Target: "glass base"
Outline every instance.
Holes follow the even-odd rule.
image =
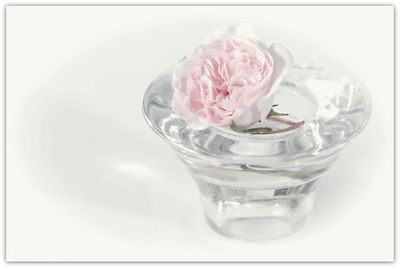
[[[314,196],[314,181],[310,181],[301,185],[294,187],[271,189],[252,189],[234,188],[227,186],[217,185],[202,181],[198,183],[202,193],[202,203],[208,224],[217,232],[226,237],[249,240],[261,240],[279,238],[293,233],[302,227],[306,221],[312,209]],[[254,191],[256,191],[258,196],[254,196]]]

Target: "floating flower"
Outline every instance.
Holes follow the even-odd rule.
[[[273,44],[268,47],[252,30],[248,25],[239,25],[217,30],[209,37],[191,54],[178,63],[174,73],[173,80],[174,93],[172,101],[172,107],[175,113],[187,122],[190,127],[197,130],[205,129],[209,126],[229,127],[233,126],[242,128],[247,127],[267,117],[272,108],[274,94],[292,62],[291,54],[281,45]]]

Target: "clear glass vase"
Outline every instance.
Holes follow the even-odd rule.
[[[322,67],[309,60],[302,61],[303,57],[297,57],[298,60],[283,80],[274,98],[279,110],[289,114],[283,119],[289,122],[305,121],[300,125],[279,133],[259,135],[240,133],[227,129],[211,127],[201,131],[194,131],[170,109],[173,90],[171,83],[172,73],[168,72],[156,78],[146,91],[143,102],[144,117],[151,128],[169,143],[193,176],[200,190],[205,216],[210,226],[223,236],[252,240],[276,238],[292,233],[305,223],[312,210],[314,194],[317,181],[331,166],[341,151],[366,125],[370,116],[371,108],[369,95],[361,84],[349,76],[338,73],[337,69]]]

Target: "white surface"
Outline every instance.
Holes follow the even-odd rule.
[[[7,260],[116,260],[120,261],[157,260],[246,260],[289,261],[298,260],[329,261],[364,260],[387,261],[393,258],[393,7],[380,7],[41,7],[8,7],[6,31],[7,65],[7,204]],[[144,90],[155,76],[172,65],[216,27],[243,21],[249,22],[261,29],[273,29],[269,36],[287,35],[322,49],[352,71],[369,89],[373,102],[372,118],[367,128],[343,153],[318,188],[314,213],[308,225],[292,237],[264,242],[244,242],[222,238],[208,227],[203,217],[196,187],[186,171],[169,147],[146,126],[141,114],[141,100]]]

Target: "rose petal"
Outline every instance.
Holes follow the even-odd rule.
[[[293,58],[291,54],[287,49],[282,46],[278,44],[273,44],[268,49],[274,60],[274,65],[273,72],[271,78],[272,83],[269,92],[264,97],[259,100],[257,105],[258,109],[261,114],[261,122],[265,121],[267,116],[272,108],[273,102],[273,96],[277,89],[278,89],[281,82],[283,78],[287,73],[290,67],[293,63]]]
[[[182,102],[181,97],[177,96],[176,92],[172,99],[172,108],[175,113],[184,120],[186,121],[186,122],[192,129],[197,130],[202,130],[206,128],[207,128],[207,124],[200,122],[199,117],[191,112],[186,107]]]
[[[204,41],[192,54],[178,63],[173,76],[174,93],[172,107],[176,114],[186,121],[194,129],[203,129],[210,125],[219,126],[228,126],[233,122],[239,126],[248,126],[265,117],[269,112],[273,104],[273,96],[292,61],[291,56],[284,48],[278,45],[274,45],[268,48],[263,41],[261,37],[256,34],[249,25],[244,24],[217,30]]]

